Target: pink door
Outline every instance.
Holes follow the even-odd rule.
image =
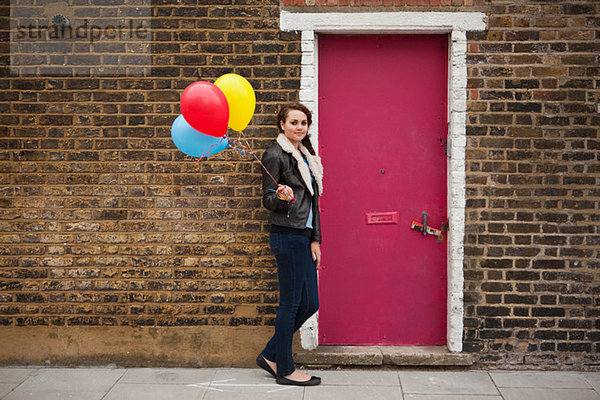
[[[446,241],[411,229],[412,220],[422,222],[422,211],[427,212],[427,225],[438,229],[446,219],[446,163],[445,148],[447,133],[447,35],[324,35],[318,36],[319,145],[325,172],[322,201],[323,260],[320,279],[319,344],[325,345],[443,345],[446,341]]]

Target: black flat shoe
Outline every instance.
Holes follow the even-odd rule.
[[[269,373],[275,378],[276,378],[276,374],[265,360],[261,354],[259,354],[256,360],[256,364],[261,368],[268,372]]]
[[[307,386],[315,386],[320,384],[321,382],[321,378],[316,376],[311,376],[311,379],[307,381],[296,381],[288,379],[284,377],[278,377],[276,378],[276,382],[277,384],[286,385]]]

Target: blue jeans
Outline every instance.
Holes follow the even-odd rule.
[[[295,369],[292,354],[292,343],[293,335],[311,315],[319,309],[318,290],[316,265],[312,258],[309,239],[304,236],[284,233],[270,233],[270,245],[277,261],[279,284],[279,305],[276,317],[275,328],[275,333],[261,353],[264,358],[277,363],[277,376],[289,376]]]

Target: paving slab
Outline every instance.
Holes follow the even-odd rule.
[[[502,396],[478,395],[463,395],[465,394],[457,395],[452,395],[446,394],[440,395],[424,394],[426,395],[416,394],[405,394],[404,397],[405,400],[466,400],[503,400]]]
[[[4,396],[11,392],[13,389],[17,387],[20,383],[0,383],[0,399]]]
[[[400,387],[396,386],[354,386],[350,387],[346,386],[327,386],[322,384],[315,387],[306,387],[304,400],[385,400],[401,400],[403,399]]]
[[[571,372],[549,371],[501,371],[495,372],[489,374],[498,387],[525,388],[558,388],[591,389],[592,387],[581,373]]]
[[[38,369],[28,368],[0,368],[0,399],[2,398],[19,386],[20,384],[32,375],[37,373]]]
[[[549,389],[533,388],[499,388],[504,400],[600,400],[600,395],[592,389],[567,389],[553,388]]]
[[[29,377],[37,373],[39,369],[37,368],[0,368],[0,383],[20,383]]]
[[[103,400],[201,400],[205,394],[206,390],[205,388],[194,387],[183,384],[168,384],[164,383],[160,384],[123,383],[122,383],[118,383],[106,396]]]
[[[46,391],[42,392],[25,390],[26,391],[13,391],[1,400],[75,400],[102,400],[106,393],[107,392],[91,392],[79,391],[75,392],[55,391]]]
[[[273,384],[276,380],[267,372],[257,367],[257,368],[248,369],[238,368],[229,368],[217,369],[213,378],[213,382],[227,380],[234,380],[239,383],[255,384],[268,382]]]
[[[123,376],[119,381],[119,383],[164,383],[183,384],[210,381],[214,376],[217,370],[213,369],[195,369],[173,368],[138,368],[127,370]]]
[[[498,391],[494,384],[486,372],[464,372],[442,371],[400,371],[399,374],[403,392],[406,394],[445,394],[498,395]]]
[[[9,367],[0,369],[0,400],[64,400],[68,399],[85,400],[263,400],[378,400],[596,400],[600,400],[600,372],[550,371],[501,371],[402,370],[350,369],[322,370],[310,368],[299,368],[303,373],[320,376],[323,380],[321,386],[305,387],[277,385],[271,375],[258,368],[142,368],[124,369],[104,367],[84,368],[30,368]]]
[[[321,386],[325,385],[356,386],[399,386],[400,384],[398,372],[394,371],[353,370],[302,370],[304,373],[318,376],[322,378],[322,382]]]
[[[208,382],[198,382],[190,386],[202,388],[207,391],[202,400],[249,400],[247,399],[299,400],[303,399],[304,387],[278,385],[272,376],[259,368],[251,369],[232,368],[230,369],[217,369],[213,379]]]
[[[76,392],[108,392],[112,387],[125,373],[125,369],[64,369],[41,369],[34,375],[27,378],[15,391],[57,392],[63,392],[67,393]]]
[[[584,373],[583,375],[587,382],[599,393],[600,393],[600,372],[595,372],[593,373]]]
[[[251,399],[270,400],[303,400],[304,388],[295,386],[287,386],[277,385],[274,381],[271,383],[266,383],[260,386],[256,385],[250,386],[249,385],[241,386],[233,382],[226,382],[222,383],[218,382],[212,384],[206,389],[207,391],[202,400],[247,400]]]

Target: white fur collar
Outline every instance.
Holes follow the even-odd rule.
[[[300,154],[295,148],[294,146],[284,134],[279,134],[276,141],[284,151],[291,154],[296,159],[299,171],[307,187],[312,195],[314,195],[313,188],[311,182],[311,172],[317,184],[319,192],[319,197],[323,192],[323,186],[322,182],[323,174],[323,169],[320,156],[311,155],[308,149],[301,144],[299,144],[299,149],[305,157],[310,167],[307,167]]]

